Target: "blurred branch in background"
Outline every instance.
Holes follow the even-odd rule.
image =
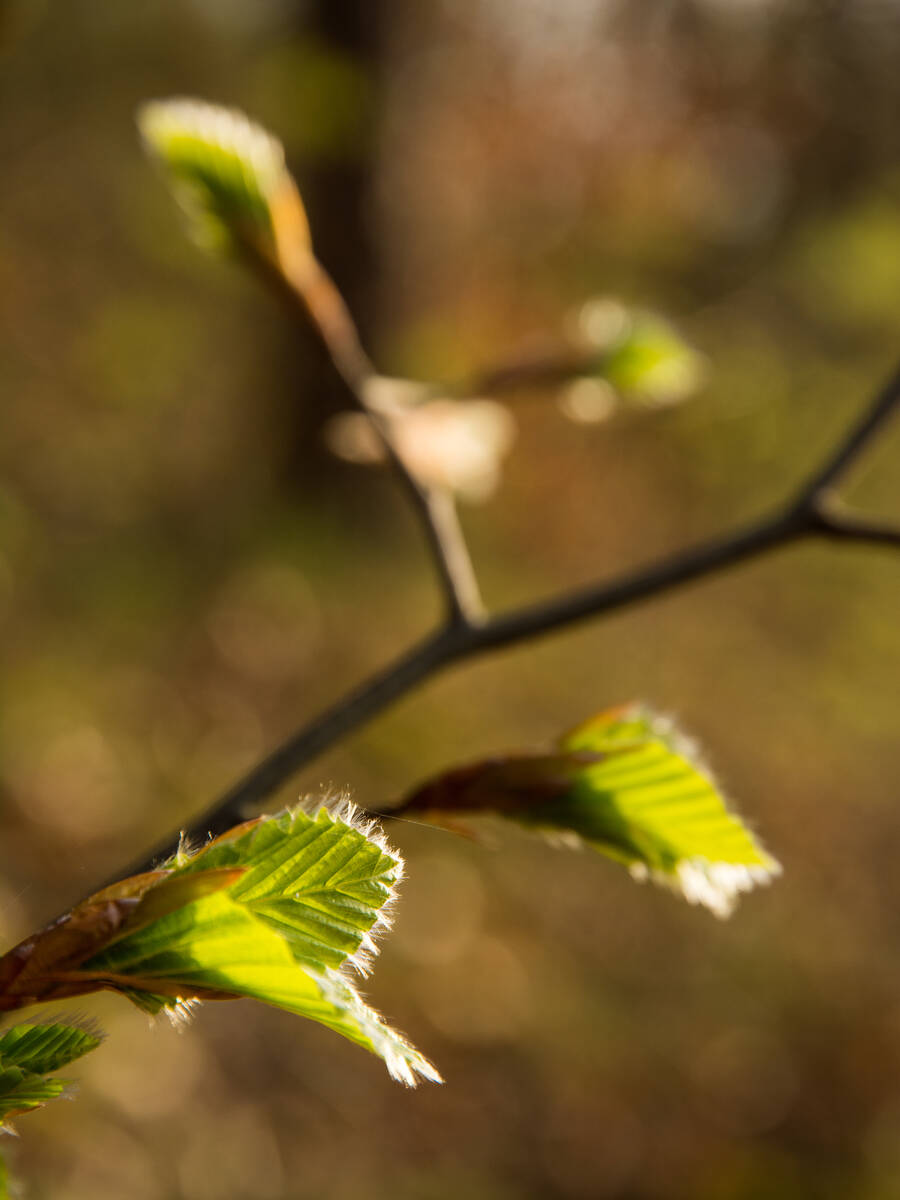
[[[615,579],[564,592],[542,602],[493,616],[484,614],[474,572],[451,492],[422,478],[404,456],[396,432],[406,418],[402,402],[388,403],[389,419],[377,397],[385,390],[418,398],[429,386],[385,379],[372,365],[343,297],[314,254],[303,205],[277,142],[241,115],[188,100],[148,104],[140,119],[149,149],[160,159],[195,217],[198,204],[209,227],[237,243],[235,248],[313,327],[359,410],[371,423],[426,532],[448,613],[433,633],[293,735],[189,825],[186,835],[200,838],[225,831],[323,750],[440,670],[452,664],[567,627],[573,623],[630,606],[770,550],[804,539],[821,537],[882,545],[900,545],[900,529],[839,508],[831,492],[895,412],[900,402],[900,367],[818,469],[772,515]],[[595,349],[594,354],[487,370],[478,378],[477,391],[583,375],[605,357]],[[172,835],[132,870],[139,870],[176,849],[180,837]]]
[[[277,261],[259,253],[253,241],[243,247],[248,261],[281,296],[312,325],[359,412],[369,421],[423,528],[442,587],[450,622],[464,624],[479,617],[483,607],[470,558],[451,493],[445,488],[424,484],[407,462],[392,429],[391,420],[378,404],[379,385],[387,383],[377,372],[361,343],[359,334],[346,302],[325,268],[315,259],[308,240],[280,246]]]

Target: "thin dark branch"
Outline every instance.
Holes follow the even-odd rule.
[[[808,535],[811,531],[807,524],[792,516],[780,515],[755,523],[740,531],[711,540],[624,575],[610,582],[602,582],[575,590],[539,603],[522,607],[493,618],[471,634],[472,641],[479,651],[487,651],[539,636],[609,612],[623,608],[716,572],[778,546]]]
[[[852,463],[874,432],[900,403],[900,373],[831,457],[781,510],[738,531],[713,539],[615,579],[499,615],[478,624],[448,622],[299,730],[191,823],[186,832],[191,839],[221,833],[279,790],[297,771],[329,747],[449,665],[570,626],[579,621],[633,605],[800,539],[825,537],[870,544],[900,546],[899,528],[848,513],[826,498],[821,481],[835,477]],[[142,870],[174,850],[179,838],[171,835],[131,869]]]
[[[222,832],[280,789],[294,773],[331,745],[450,664],[567,627],[582,620],[626,607],[796,540],[816,536],[894,546],[900,541],[896,528],[844,512],[833,502],[829,491],[895,411],[900,400],[900,368],[824,462],[779,512],[736,532],[721,536],[608,582],[602,582],[490,618],[484,618],[476,578],[451,495],[422,485],[399,452],[388,417],[372,405],[370,384],[379,377],[361,344],[353,318],[332,279],[311,254],[301,253],[289,262],[271,263],[249,245],[244,247],[250,265],[313,326],[358,408],[370,418],[424,528],[447,603],[447,620],[433,633],[296,732],[194,821],[186,832],[192,838]],[[579,355],[536,358],[490,372],[477,381],[477,388],[490,392],[568,378],[584,369]],[[133,870],[140,870],[175,849],[178,839],[170,836]]]
[[[405,652],[387,667],[344,696],[291,736],[205,811],[194,818],[184,832],[190,840],[221,834],[241,820],[260,802],[276,793],[292,775],[335,743],[417,686],[459,655],[460,642],[468,636],[467,628],[448,624]],[[126,874],[136,873],[170,855],[177,846],[180,836],[169,836],[161,841],[149,854],[133,865]]]
[[[253,808],[273,795],[295,773],[322,752],[443,668],[523,640],[530,640],[603,613],[613,611],[754,556],[767,549],[813,531],[779,517],[755,524],[741,533],[715,539],[618,579],[494,617],[478,626],[447,624],[300,729],[190,824],[186,831],[189,839],[216,836],[247,816]],[[136,873],[171,853],[179,838],[170,836],[131,869]]]
[[[859,457],[864,448],[886,424],[896,412],[900,401],[900,368],[898,368],[876,395],[872,402],[837,445],[833,452],[811,476],[795,498],[795,508],[801,510],[816,506],[817,502],[827,494]]]

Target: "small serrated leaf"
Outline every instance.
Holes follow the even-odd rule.
[[[68,1091],[71,1087],[66,1081],[50,1077],[48,1073],[63,1067],[97,1047],[103,1037],[92,1024],[47,1021],[34,1023],[21,1023],[0,1032],[0,1129],[9,1129],[8,1119],[32,1111]],[[0,1181],[0,1198],[4,1194]]]
[[[365,970],[372,932],[383,922],[383,910],[402,874],[402,862],[375,837],[372,829],[334,819],[324,807],[314,817],[298,809],[236,831],[217,840],[178,870],[180,875],[242,865],[242,876],[230,890],[230,895],[289,942],[296,958],[316,969],[340,966],[346,962]]]
[[[632,705],[597,715],[565,736],[553,754],[499,757],[451,771],[423,785],[395,811],[416,812],[439,822],[448,814],[455,820],[464,815],[496,815],[560,840],[584,844],[630,866],[637,878],[645,874],[678,890],[689,902],[702,904],[719,916],[729,915],[739,894],[781,872],[778,863],[768,855],[743,823],[728,808],[712,777],[700,762],[691,744],[667,721],[640,705]]]
[[[99,1046],[103,1035],[91,1024],[72,1024],[48,1021],[36,1023],[22,1023],[0,1032],[0,1067],[16,1067],[39,1074],[43,1074],[58,1070]]]

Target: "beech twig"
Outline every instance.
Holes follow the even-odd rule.
[[[444,668],[655,597],[781,546],[818,537],[876,545],[900,546],[900,527],[842,509],[831,491],[900,405],[900,372],[899,368],[860,418],[791,498],[771,515],[623,575],[489,617],[472,617],[459,584],[460,564],[452,561],[455,553],[464,552],[462,575],[471,569],[464,540],[457,525],[448,540],[444,527],[432,526],[433,508],[422,508],[447,592],[457,600],[436,630],[298,730],[193,821],[185,831],[188,837],[199,838],[224,832],[279,789],[294,774],[322,752]],[[172,834],[131,870],[143,870],[176,848],[179,836]],[[395,453],[395,468],[417,494],[427,493]]]

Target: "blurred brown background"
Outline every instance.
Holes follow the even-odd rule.
[[[0,926],[8,943],[74,902],[211,799],[280,738],[431,625],[439,609],[416,529],[390,477],[330,459],[319,430],[341,397],[320,359],[252,280],[188,245],[169,197],[139,152],[132,112],[146,98],[185,93],[240,106],[280,134],[307,201],[320,253],[351,299],[377,362],[390,373],[451,380],[556,330],[588,296],[611,294],[668,313],[711,363],[705,390],[681,409],[589,427],[567,423],[550,395],[517,408],[519,438],[496,497],[463,513],[490,603],[522,601],[632,565],[764,510],[826,450],[892,366],[900,345],[900,3],[805,0],[394,0],[134,0],[130,3],[5,1],[0,16]],[[797,547],[604,621],[464,667],[432,683],[315,764],[283,794],[349,785],[361,803],[383,804],[435,769],[496,750],[540,744],[599,707],[637,697],[673,713],[703,741],[721,777],[786,873],[723,925],[602,861],[511,838],[490,849],[405,822],[388,830],[409,861],[405,895],[367,994],[444,1071],[448,1084],[404,1093],[377,1062],[317,1026],[247,1003],[206,1007],[182,1037],[109,997],[89,1005],[110,1032],[106,1046],[77,1066],[79,1098],[26,1119],[10,1160],[34,1199],[210,1200],[291,1197],[416,1200],[611,1197],[693,1200],[900,1196],[899,562],[877,548]],[[900,429],[893,427],[856,472],[847,497],[874,512],[900,511]]]

